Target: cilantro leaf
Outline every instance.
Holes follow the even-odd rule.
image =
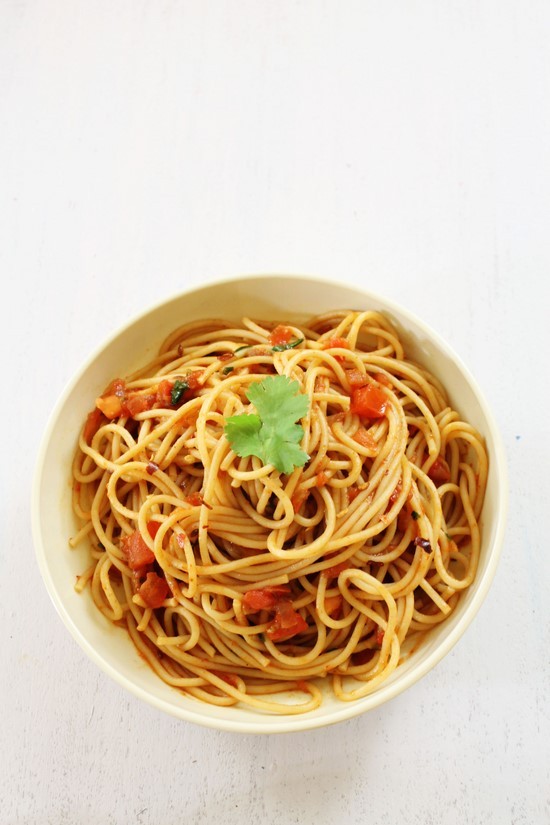
[[[303,427],[295,422],[307,414],[309,407],[309,399],[299,392],[300,388],[298,382],[281,375],[271,376],[250,386],[246,394],[248,398],[256,408],[257,414],[232,416],[226,422],[225,433],[232,448],[240,457],[254,455],[258,457],[266,464],[271,464],[280,472],[288,474],[296,467],[303,466],[310,457],[298,446],[303,436]]]
[[[233,449],[239,456],[244,457],[255,455],[259,456],[259,452],[262,448],[261,442],[259,436],[262,423],[258,415],[250,414],[241,414],[227,419],[225,426],[225,434]]]

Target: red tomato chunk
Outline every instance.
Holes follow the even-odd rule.
[[[132,417],[144,411],[151,410],[157,401],[157,395],[146,395],[134,393],[127,396],[122,403],[123,413]]]
[[[271,641],[285,641],[304,631],[309,627],[300,614],[295,611],[290,601],[284,601],[277,605],[275,609],[275,617],[273,621],[266,631],[266,634]]]
[[[171,406],[171,395],[174,385],[172,381],[166,380],[162,380],[159,384],[157,388],[157,400],[160,407],[165,408]]]
[[[102,424],[104,416],[101,410],[97,407],[89,413],[86,420],[83,433],[84,439],[88,445],[90,444],[94,436]]]
[[[323,349],[336,348],[341,348],[350,349],[349,342],[345,338],[339,337],[333,337],[321,342],[322,347]]]
[[[185,497],[185,501],[192,506],[199,506],[203,504],[204,500],[202,494],[198,492],[194,492]]]
[[[356,368],[345,370],[349,383],[352,388],[356,388],[365,386],[369,383],[369,379],[367,374]]]
[[[320,471],[316,476],[316,486],[318,487],[322,487],[326,485],[330,479],[330,478],[324,471]]]
[[[289,587],[285,585],[279,585],[277,586],[270,586],[260,589],[247,591],[243,597],[243,608],[245,613],[251,613],[266,609],[271,611],[281,599],[288,599],[291,591]]]
[[[150,521],[147,525],[147,529],[152,539],[154,539],[161,525],[160,522],[156,521]]]
[[[282,602],[275,607],[275,617],[265,632],[267,636],[273,642],[283,642],[302,632],[307,629],[307,623],[302,617],[292,606],[292,602]]]
[[[350,345],[346,339],[339,337],[334,337],[320,343],[323,349],[341,348],[346,349],[350,349]],[[340,355],[335,355],[335,360],[342,364],[345,360],[345,357]]]
[[[428,472],[428,476],[435,482],[446,483],[450,481],[451,475],[449,466],[446,460],[440,456],[438,456]]]
[[[155,561],[155,557],[153,553],[146,544],[139,531],[137,530],[128,536],[124,536],[121,541],[121,548],[127,558],[129,567],[133,570],[138,570]]]
[[[283,325],[277,325],[269,335],[269,340],[272,346],[276,346],[282,344],[286,344],[290,342],[294,336],[293,330],[287,326]]]
[[[139,588],[138,592],[141,597],[148,607],[157,608],[161,606],[164,601],[170,594],[170,589],[165,579],[160,577],[154,572],[147,573],[146,579]]]
[[[204,370],[198,370],[190,373],[185,379],[189,387],[189,390],[193,391],[196,390],[202,386],[201,380],[203,375]]]
[[[372,384],[363,387],[354,389],[351,396],[351,412],[363,417],[372,418],[378,418],[385,415],[388,403],[388,399],[385,393]]]

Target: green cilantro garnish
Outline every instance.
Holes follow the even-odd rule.
[[[174,383],[171,393],[171,404],[175,406],[182,398],[184,394],[189,388],[188,382],[177,379]]]
[[[304,338],[299,338],[287,343],[283,343],[276,345],[272,347],[272,351],[277,352],[281,352],[286,350],[295,348],[304,341]]]
[[[228,374],[234,370],[234,366],[226,366],[222,371],[223,374],[226,375]]]
[[[249,344],[246,344],[239,347],[233,351],[233,355],[234,355],[242,351],[251,347],[253,345]]]
[[[242,414],[228,418],[225,427],[225,434],[232,448],[240,457],[257,456],[266,464],[271,464],[280,472],[288,474],[296,467],[303,466],[310,457],[299,446],[303,433],[303,427],[295,422],[307,414],[309,407],[309,399],[299,392],[299,384],[285,376],[279,375],[268,377],[259,382],[252,384],[246,393],[247,397],[256,408],[257,414]]]
[[[417,512],[413,510],[411,514],[413,519],[413,520],[417,520],[420,518],[420,514]]]

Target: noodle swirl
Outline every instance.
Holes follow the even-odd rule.
[[[69,544],[90,541],[92,564],[76,581],[79,592],[89,584],[94,603],[107,619],[126,628],[139,652],[166,683],[196,699],[221,706],[243,704],[265,712],[304,714],[323,702],[318,680],[323,678],[341,701],[352,701],[376,690],[431,627],[445,620],[475,577],[480,547],[479,521],[489,469],[482,437],[449,406],[443,386],[425,368],[407,359],[398,334],[386,317],[377,312],[334,311],[293,327],[242,319],[241,325],[212,319],[191,322],[170,333],[152,362],[124,380],[115,380],[97,402],[82,431],[73,464],[73,506],[81,527]],[[309,399],[301,446],[310,459],[286,475],[256,456],[237,456],[223,430],[227,418],[251,411],[246,390],[269,375],[287,375]],[[384,400],[384,414],[367,416],[354,410],[354,390],[373,386]],[[293,341],[287,348],[273,348],[274,336],[282,328]],[[278,636],[273,632],[275,617],[284,622]]]

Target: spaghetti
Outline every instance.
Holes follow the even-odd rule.
[[[76,581],[79,592],[89,585],[95,604],[109,621],[125,627],[139,652],[164,681],[193,698],[217,705],[243,704],[267,712],[304,713],[322,704],[321,679],[341,701],[353,701],[375,690],[394,670],[410,648],[454,610],[461,594],[474,580],[480,547],[479,521],[489,464],[481,436],[449,406],[443,386],[425,368],[407,359],[397,333],[385,316],[373,311],[333,311],[298,326],[243,320],[240,326],[216,319],[190,322],[171,333],[152,362],[124,380],[116,378],[97,401],[82,430],[73,466],[73,508],[82,525],[69,544],[90,541],[92,564]],[[257,455],[239,455],[227,436],[227,419],[255,411],[246,393],[270,376],[287,376],[309,403],[301,422],[304,463],[284,473]]]

